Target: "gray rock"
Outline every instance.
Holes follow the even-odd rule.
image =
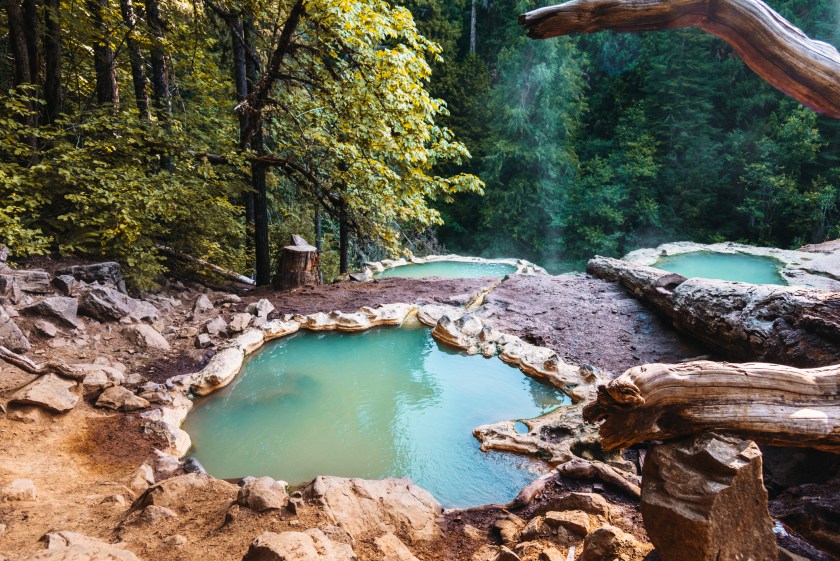
[[[237,313],[232,316],[231,320],[228,325],[230,331],[237,333],[242,332],[248,327],[253,317],[250,313]]]
[[[46,374],[12,394],[9,404],[34,405],[56,413],[62,413],[70,410],[78,403],[79,397],[70,391],[77,386],[76,382],[63,379],[53,374]]]
[[[706,433],[692,437],[654,446],[647,455],[644,466],[642,485],[641,510],[648,535],[662,558],[671,561],[712,561],[722,559],[776,560],[777,552],[772,521],[768,512],[767,493],[763,484],[761,452],[754,442],[734,437]]]
[[[21,353],[27,352],[31,347],[30,342],[10,316],[6,312],[1,306],[0,308],[0,343],[14,352]]]
[[[134,299],[116,290],[102,286],[93,286],[83,289],[81,295],[81,302],[79,309],[81,313],[100,321],[118,321],[124,318],[129,318],[136,321],[147,320],[152,322],[156,320],[158,315],[158,310],[150,303]]]
[[[46,320],[41,319],[34,322],[33,328],[36,332],[46,337],[51,338],[55,337],[57,335],[58,331],[56,326],[50,322]]]
[[[181,338],[188,339],[197,336],[199,332],[197,328],[193,326],[186,326],[181,328],[177,335]]]
[[[122,411],[132,411],[149,407],[150,403],[146,400],[136,395],[129,390],[121,386],[115,386],[106,389],[99,397],[95,404],[99,407]]]
[[[77,325],[78,304],[76,299],[69,297],[53,296],[27,306],[20,310],[25,314],[53,318],[57,320],[63,325],[75,329]]]
[[[121,292],[125,292],[125,286],[119,263],[113,262],[103,262],[84,265],[78,265],[64,268],[56,271],[56,275],[67,275],[71,276],[77,280],[89,283],[111,284],[117,287]]]
[[[203,333],[198,335],[195,341],[195,347],[201,349],[209,348],[214,346],[213,340],[210,335],[206,333]]]
[[[212,336],[218,336],[226,334],[228,325],[222,317],[217,317],[205,324],[204,328],[207,333]]]
[[[261,299],[255,303],[251,303],[246,306],[245,311],[253,315],[265,317],[275,310],[274,306],[271,302],[266,299]]]
[[[333,542],[320,529],[311,529],[304,532],[289,531],[278,534],[273,532],[266,532],[257,537],[251,544],[242,561],[357,561],[357,557],[349,545]]]
[[[25,559],[28,561],[140,561],[133,553],[114,544],[110,544],[75,532],[63,531],[47,533],[41,540],[47,542],[47,549],[36,553]]]
[[[237,503],[258,512],[274,509],[282,509],[286,504],[289,498],[285,489],[286,485],[269,477],[263,477],[259,478],[246,478],[244,484],[240,489],[237,496]]]
[[[207,473],[205,469],[197,459],[193,457],[189,457],[184,460],[183,466],[183,470],[187,473],[206,474]]]
[[[156,330],[152,326],[145,324],[137,324],[125,328],[123,332],[127,339],[136,345],[145,348],[161,350],[167,351],[171,349],[170,345],[164,337]]]
[[[3,501],[34,501],[37,497],[36,487],[33,481],[29,479],[16,479],[0,488],[0,498]]]
[[[136,493],[139,494],[143,492],[155,483],[154,473],[152,469],[148,464],[144,463],[135,470],[130,479],[129,484],[129,488]]]
[[[201,294],[196,299],[193,306],[193,320],[197,320],[210,313],[214,308],[213,304],[210,300],[205,294]]]
[[[41,294],[50,292],[50,277],[48,273],[44,271],[32,270],[5,270],[0,275],[0,294],[4,294],[13,290],[12,285],[14,285],[20,290],[24,292]]]
[[[71,275],[58,275],[52,281],[52,285],[63,294],[66,296],[72,296],[74,297],[79,295],[84,284],[84,283],[76,279]]]
[[[155,505],[150,505],[145,507],[139,516],[137,517],[136,522],[143,524],[154,525],[162,521],[179,517],[177,513],[169,508]]]

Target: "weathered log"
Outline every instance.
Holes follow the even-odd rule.
[[[664,271],[615,259],[596,257],[587,264],[587,271],[597,277],[619,282],[638,298],[653,306],[657,312],[671,319],[674,327],[731,360],[772,362],[808,367],[840,363],[840,294],[795,287],[751,284],[705,279],[691,279],[680,282]]]
[[[672,317],[673,306],[670,300],[674,289],[688,279],[680,275],[651,267],[633,264],[623,260],[596,256],[586,264],[586,272],[594,276],[606,280],[618,282],[638,298],[653,305],[659,312],[668,317]]]
[[[611,30],[622,32],[636,32],[696,27],[725,40],[753,71],[777,89],[818,112],[836,118],[840,117],[840,54],[832,45],[811,39],[760,0],[573,0],[564,4],[537,9],[520,16],[520,23],[526,27],[529,37],[541,39],[557,36]]]
[[[562,476],[572,479],[594,479],[602,481],[629,496],[637,499],[641,496],[640,483],[640,478],[614,468],[600,461],[593,461],[580,458],[575,458],[558,466],[557,470]]]
[[[84,376],[85,372],[75,369],[60,361],[49,361],[40,365],[28,358],[12,351],[4,346],[0,345],[0,359],[28,373],[38,375],[44,375],[52,373],[76,380],[81,380]]]
[[[696,361],[677,365],[652,364],[635,367],[598,389],[596,400],[584,407],[584,419],[588,422],[604,421],[599,430],[602,447],[606,450],[624,448],[639,442],[668,439],[710,431],[733,433],[765,444],[811,448],[840,453],[840,365],[807,370],[765,363],[734,364],[705,361]]]
[[[255,281],[248,277],[206,261],[189,255],[169,247],[161,245],[155,246],[162,252],[172,257],[185,261],[196,264],[209,269],[214,273],[234,281],[250,285],[255,285]]]
[[[320,284],[320,276],[318,267],[319,261],[319,255],[316,247],[310,245],[300,236],[292,235],[292,245],[283,247],[278,270],[273,283],[275,289],[282,290],[287,290],[307,285],[315,285]]]

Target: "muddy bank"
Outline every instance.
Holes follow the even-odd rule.
[[[504,282],[487,295],[478,315],[490,325],[516,335],[533,344],[545,346],[560,354],[567,362],[592,365],[618,375],[634,365],[658,362],[674,362],[708,353],[703,347],[681,336],[643,305],[628,295],[617,283],[605,281],[582,274],[568,274],[557,276],[515,276]]]

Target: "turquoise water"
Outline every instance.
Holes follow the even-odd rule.
[[[780,274],[781,262],[772,258],[743,254],[729,254],[701,251],[665,257],[655,263],[654,267],[676,273],[689,278],[705,278],[744,282],[755,284],[767,284],[786,285],[787,283]]]
[[[391,268],[375,275],[375,278],[400,277],[409,277],[416,278],[437,276],[435,277],[456,278],[501,277],[513,273],[517,270],[516,266],[508,264],[458,261],[438,261],[419,264],[412,264]]]
[[[510,500],[545,468],[541,463],[501,452],[482,453],[471,429],[479,425],[507,419],[528,418],[547,412],[568,400],[561,392],[532,380],[499,359],[464,355],[439,346],[424,327],[378,328],[355,334],[302,332],[268,344],[251,358],[231,385],[199,401],[184,425],[194,443],[193,455],[216,477],[269,476],[295,484],[309,481],[318,474],[377,479],[389,476],[407,477],[431,492],[445,507],[464,507]]]

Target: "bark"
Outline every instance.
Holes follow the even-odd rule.
[[[25,20],[24,13],[17,0],[4,0],[4,4],[6,8],[9,30],[10,44],[14,60],[15,78],[15,86],[34,83],[34,77],[32,76],[25,27]]]
[[[320,284],[320,278],[318,266],[319,258],[317,248],[307,244],[303,239],[293,240],[294,245],[284,247],[281,257],[277,274],[274,280],[274,288],[281,290],[287,290],[307,285],[315,285]]]
[[[140,47],[134,35],[137,25],[137,21],[133,3],[133,0],[120,0],[120,9],[123,22],[127,29],[125,42],[129,57],[136,104],[141,117],[148,121],[151,120],[149,96],[146,88],[145,61]]]
[[[54,122],[62,110],[61,60],[62,56],[61,49],[60,0],[45,0],[45,32],[43,41],[44,47],[45,70],[44,91],[46,123],[50,124]]]
[[[730,360],[773,362],[805,367],[821,366],[840,363],[840,294],[795,287],[739,283],[702,279],[687,279],[653,268],[636,265],[620,260],[596,257],[587,264],[587,272],[600,278],[619,282],[638,298],[672,321],[674,327]]]
[[[160,112],[160,118],[168,122],[171,111],[171,96],[166,66],[166,54],[163,47],[164,41],[164,24],[160,12],[158,0],[145,0],[146,12],[146,19],[153,37],[154,41],[150,51],[150,59],[152,71],[151,77],[155,106]]]
[[[28,60],[30,68],[30,76],[33,83],[38,82],[38,78],[40,65],[39,60],[38,36],[39,22],[38,9],[36,0],[23,0],[24,29],[26,46],[28,53]]]
[[[322,217],[320,207],[319,205],[316,205],[314,220],[315,232],[315,246],[320,256],[322,249],[323,238],[322,221]]]
[[[339,265],[340,269],[340,274],[345,274],[349,272],[349,227],[346,209],[346,203],[342,202],[341,207],[339,221],[339,241],[340,261]]]
[[[190,262],[201,266],[211,271],[216,274],[234,281],[250,285],[254,285],[254,280],[248,277],[209,262],[205,260],[194,257],[166,246],[156,245],[157,249],[171,257]]]
[[[93,47],[96,84],[97,103],[119,105],[119,95],[114,52],[111,46],[111,40],[105,19],[105,11],[108,6],[108,0],[87,0],[88,8],[92,16],[97,35]]]
[[[832,45],[811,39],[760,0],[647,0],[643,2],[631,0],[573,0],[564,4],[537,9],[520,16],[520,22],[527,30],[529,37],[542,39],[555,36],[611,30],[622,32],[635,32],[697,27],[726,41],[753,71],[777,89],[818,112],[836,118],[840,117],[840,54]]]
[[[469,53],[475,53],[476,49],[477,14],[476,1],[478,0],[471,0],[470,31]]]
[[[254,206],[255,210],[254,221],[254,241],[256,273],[256,285],[261,286],[270,284],[270,255],[267,189],[266,179],[267,167],[261,163],[252,163],[252,188],[254,192]],[[260,131],[260,145],[262,135]],[[258,153],[262,152],[261,148]]]
[[[52,373],[73,379],[79,380],[83,378],[86,373],[74,369],[61,361],[49,361],[40,365],[28,358],[18,354],[10,350],[4,346],[0,345],[0,359],[28,373],[38,375],[43,375]]]
[[[840,453],[840,403],[837,399],[837,389],[840,382],[840,365],[809,370],[764,363],[735,364],[704,361],[698,361],[678,365],[652,364],[631,368],[619,377],[599,387],[596,400],[584,408],[584,419],[588,422],[604,421],[599,430],[602,447],[606,450],[625,448],[636,443],[654,440],[666,440],[711,431],[731,433],[766,444],[782,446],[805,447]]]

